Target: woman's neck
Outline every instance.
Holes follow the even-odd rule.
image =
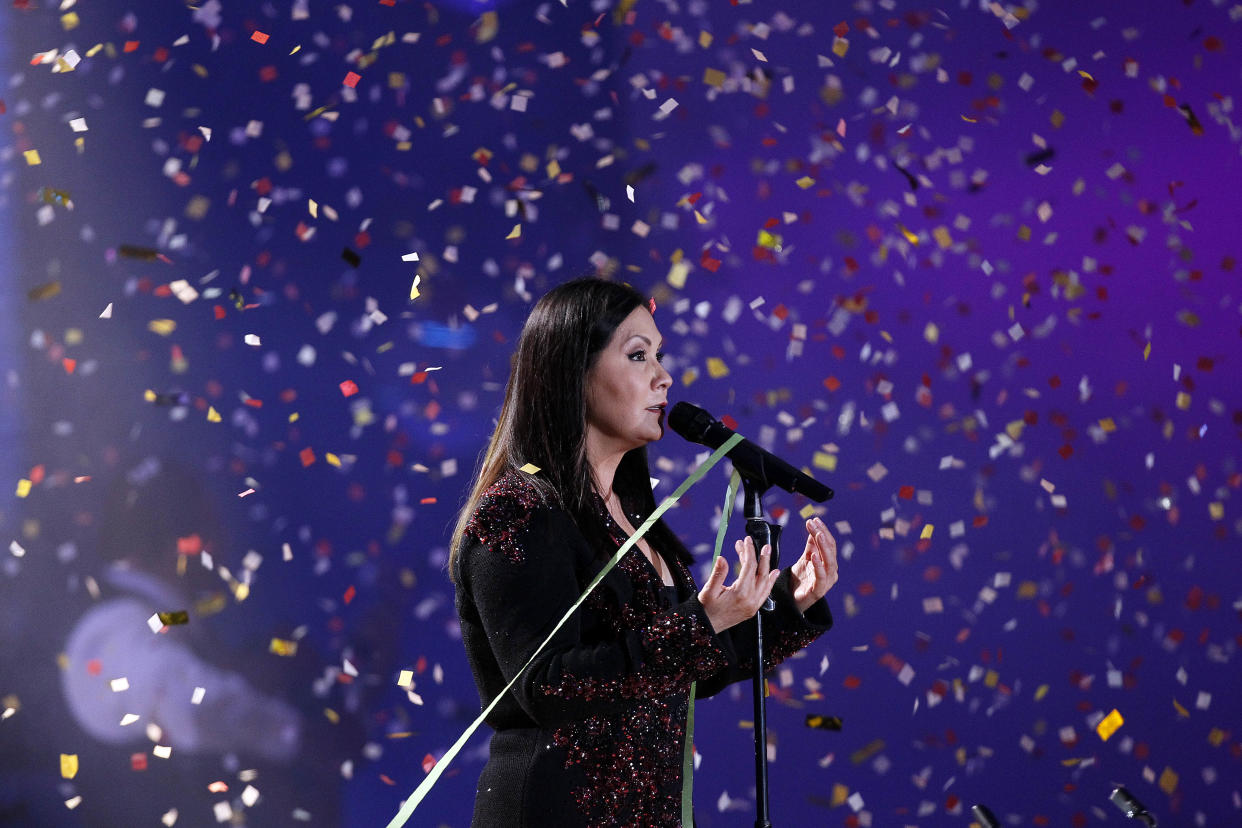
[[[599,494],[607,503],[613,495],[613,485],[616,471],[625,452],[613,452],[605,453],[592,451],[592,446],[588,443],[587,452],[587,460],[596,489]]]

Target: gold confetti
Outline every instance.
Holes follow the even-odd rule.
[[[527,463],[519,468],[519,471],[532,475],[538,473],[541,469],[537,466],[531,463]]]
[[[268,648],[270,652],[280,656],[291,657],[297,654],[297,642],[273,637]]]
[[[1125,721],[1117,709],[1114,709],[1098,723],[1096,727],[1096,732],[1103,741],[1107,741]]]
[[[77,775],[79,767],[79,758],[77,754],[60,754],[60,766],[62,778],[67,779],[73,779]]]
[[[1179,778],[1177,773],[1170,768],[1166,766],[1158,780],[1158,785],[1163,792],[1171,796],[1177,789]]]
[[[672,288],[680,290],[685,287],[686,282],[689,271],[689,263],[685,261],[674,261],[671,265],[666,280]]]
[[[813,455],[812,462],[815,467],[821,469],[831,472],[836,470],[838,459],[837,455],[825,452],[817,452]]]

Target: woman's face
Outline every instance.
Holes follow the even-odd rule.
[[[586,376],[587,420],[586,434],[588,454],[597,459],[612,453],[623,453],[662,437],[668,387],[672,384],[671,374],[662,366],[662,339],[651,314],[645,307],[639,306],[622,321]]]

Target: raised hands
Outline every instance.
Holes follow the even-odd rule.
[[[756,557],[753,540],[748,536],[734,544],[739,557],[739,572],[731,585],[725,586],[724,582],[729,567],[723,555],[717,558],[707,580],[698,593],[699,601],[703,606],[715,632],[720,632],[754,616],[770,594],[780,570],[770,570],[770,546],[765,545]]]
[[[770,594],[780,571],[770,568],[770,547],[765,545],[756,556],[753,540],[748,536],[734,543],[739,559],[739,572],[731,585],[724,584],[729,567],[723,555],[717,558],[708,578],[698,595],[715,632],[720,632],[753,616]],[[789,568],[792,596],[799,611],[804,612],[827,593],[838,580],[838,568],[836,542],[821,519],[813,518],[806,522],[808,536],[802,556]]]
[[[836,542],[821,519],[817,517],[806,521],[808,536],[803,554],[790,568],[790,588],[799,611],[805,612],[810,606],[824,596],[838,580],[838,568]]]

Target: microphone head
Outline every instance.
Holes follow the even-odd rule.
[[[982,824],[983,828],[1000,828],[1000,823],[994,814],[984,805],[980,804],[972,805],[972,812],[974,816]]]
[[[1125,787],[1119,786],[1111,792],[1110,799],[1116,807],[1130,816],[1145,810],[1141,804],[1135,798]]]
[[[716,420],[704,409],[682,401],[674,404],[669,411],[667,417],[667,422],[670,428],[689,442],[702,443],[712,425]]]

